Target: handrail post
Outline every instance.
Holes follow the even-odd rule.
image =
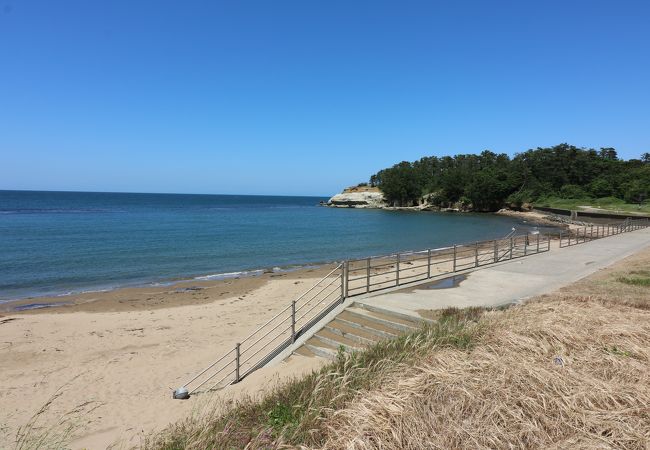
[[[400,262],[400,256],[399,252],[397,253],[396,254],[396,286],[399,286],[399,280]]]
[[[526,234],[524,238],[524,256],[528,255],[527,254],[527,248],[529,241],[529,234]]]
[[[344,261],[344,265],[343,270],[345,274],[345,282],[344,293],[343,298],[347,298],[348,296],[349,272],[349,261],[345,260],[347,261]]]
[[[498,261],[498,242],[495,238],[494,243],[494,263],[497,263]]]
[[[478,267],[479,263],[479,242],[477,241],[475,245],[475,267]]]
[[[340,283],[341,285],[341,300],[342,302],[345,298],[345,285],[344,287],[345,281],[345,261],[341,263]]]
[[[292,303],[291,320],[292,320],[291,327],[292,339],[292,343],[295,343],[295,339],[296,335],[295,327],[296,321],[295,322],[296,312],[296,304],[295,299]]]
[[[235,350],[236,353],[235,358],[236,367],[235,368],[235,383],[238,383],[240,380],[240,343],[236,343]]]
[[[452,272],[456,272],[457,263],[456,258],[457,260],[457,247],[455,243],[453,246],[453,268]]]
[[[431,276],[431,249],[428,249],[427,253],[427,278],[430,278]]]
[[[366,292],[367,294],[370,290],[370,278],[371,260],[369,256],[366,261],[366,281],[367,283],[366,288]]]
[[[513,257],[513,239],[511,236],[510,241],[510,255],[509,259],[512,259]]]

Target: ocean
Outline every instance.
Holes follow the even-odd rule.
[[[11,191],[0,191],[0,302],[28,297],[53,296],[119,287],[157,284],[189,279],[206,279],[259,273],[263,269],[286,270],[301,266],[408,250],[443,247],[451,244],[503,237],[515,226],[521,231],[530,228],[515,219],[496,215],[325,208],[317,205],[324,197],[257,196]]]

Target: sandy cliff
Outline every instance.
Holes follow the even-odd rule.
[[[378,188],[365,186],[354,187],[346,188],[343,192],[332,197],[327,203],[328,206],[337,207],[373,208],[380,208],[385,206],[384,198],[382,193]]]

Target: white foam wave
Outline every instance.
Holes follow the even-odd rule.
[[[245,276],[254,276],[263,274],[265,272],[262,270],[253,270],[251,271],[245,271],[222,273],[212,274],[201,276],[195,277],[194,280],[204,281],[211,280],[227,279]]]

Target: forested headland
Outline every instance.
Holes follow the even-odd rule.
[[[423,203],[442,208],[455,208],[477,211],[494,211],[504,207],[520,208],[528,204],[541,204],[556,199],[572,199],[587,202],[600,199],[639,204],[645,203],[650,193],[650,153],[643,153],[639,159],[621,160],[614,148],[588,149],[565,144],[552,147],[531,149],[511,157],[506,154],[497,154],[487,150],[479,154],[464,154],[440,157],[433,156],[425,157],[413,162],[404,161],[371,176],[369,182],[381,190],[387,203],[392,206],[412,206]]]

